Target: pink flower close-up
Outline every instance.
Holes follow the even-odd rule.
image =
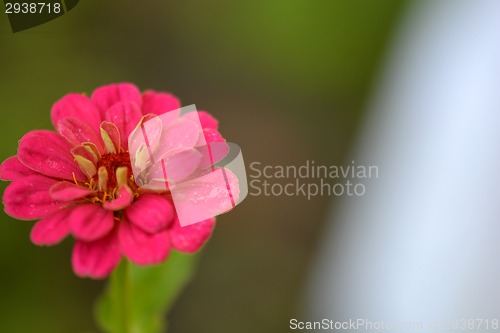
[[[56,131],[36,130],[27,133],[20,139],[17,155],[6,159],[0,167],[0,179],[13,181],[4,192],[3,201],[7,214],[19,220],[38,220],[31,230],[31,241],[37,245],[55,245],[71,234],[76,239],[72,255],[73,271],[80,277],[102,278],[107,277],[119,263],[123,256],[138,265],[159,264],[166,260],[172,250],[189,253],[198,251],[212,234],[216,219],[212,218],[181,228],[169,190],[152,190],[140,187],[135,183],[128,146],[128,137],[143,119],[181,108],[179,100],[171,94],[152,91],[140,92],[133,84],[121,83],[99,87],[89,97],[76,93],[68,94],[54,104],[51,111],[51,118]],[[200,122],[206,143],[225,141],[218,131],[218,121],[205,112],[198,112]]]

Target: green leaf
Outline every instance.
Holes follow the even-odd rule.
[[[105,332],[112,333],[155,333],[164,332],[164,321],[166,315],[185,286],[191,280],[196,263],[196,256],[173,252],[165,263],[155,266],[143,267],[135,266],[124,259],[111,276],[107,288],[96,304],[96,315],[98,323]]]

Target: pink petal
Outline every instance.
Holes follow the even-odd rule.
[[[119,234],[119,240],[122,253],[134,263],[139,265],[158,264],[164,261],[168,256],[170,252],[170,246],[168,233],[166,230],[158,233],[152,234],[146,232],[129,221],[125,215],[120,223]]]
[[[80,277],[89,277],[98,279],[107,277],[111,273],[121,260],[121,256],[116,232],[112,232],[105,237],[92,242],[88,242],[77,240],[73,249],[72,260],[73,271]]]
[[[71,146],[68,141],[57,133],[53,131],[49,130],[32,130],[24,135],[19,141],[19,143],[20,143],[26,139],[29,139],[41,137],[45,137],[49,139],[55,143],[53,144],[55,144],[62,148],[71,148]]]
[[[183,180],[193,173],[199,166],[201,161],[204,156],[196,149],[181,149],[173,149],[157,163],[155,164],[150,172],[153,177],[163,179],[161,180],[167,181],[171,184],[177,183]],[[164,179],[163,172],[165,172],[167,179]]]
[[[164,196],[153,194],[143,194],[129,207],[126,210],[126,215],[131,222],[145,231],[149,233],[155,233],[165,229],[173,220],[175,213],[173,205]]]
[[[201,138],[199,125],[192,121],[186,118],[179,118],[170,123],[168,127],[163,129],[162,139],[154,153],[155,160],[159,160],[169,154],[172,150],[180,148],[192,148],[198,143],[200,136]]]
[[[229,170],[224,168],[215,168],[214,171],[208,170],[202,170],[192,175],[192,180],[182,182],[171,189],[171,194],[176,210],[177,215],[181,225],[187,225],[199,222],[226,212],[232,209],[238,201],[239,195],[239,183],[236,175]]]
[[[87,179],[91,179],[95,176],[97,172],[97,168],[95,163],[93,163],[93,161],[87,159],[79,155],[74,155],[75,160],[77,163],[80,169],[85,175]]]
[[[142,116],[141,112],[139,108],[135,103],[131,102],[119,102],[109,109],[106,113],[106,120],[111,122],[116,125],[120,133],[121,142],[121,146],[126,149],[128,146],[128,137],[141,120]]]
[[[90,147],[94,147],[96,146],[92,144],[88,145],[87,144],[85,145],[81,145],[74,147],[71,151],[72,155],[76,158],[78,156],[87,160],[91,161],[94,166],[97,166],[97,164],[99,157],[94,150]]]
[[[65,96],[53,105],[51,112],[51,118],[54,126],[56,129],[59,120],[69,117],[77,118],[90,126],[94,131],[98,131],[101,120],[101,116],[99,110],[87,96],[80,94],[72,93]]]
[[[218,128],[218,121],[208,113],[204,111],[198,111],[198,114],[201,125],[203,129],[208,128],[214,129],[217,130]]]
[[[226,141],[216,129],[210,128],[204,128],[203,131],[204,136],[207,144],[211,142],[224,142]]]
[[[86,197],[90,194],[95,193],[95,191],[89,189],[79,185],[65,181],[63,181],[55,184],[50,188],[49,193],[52,198],[59,201],[63,202],[72,201]]]
[[[194,147],[200,135],[199,125],[185,118],[182,118],[175,121],[166,129],[165,128],[164,140],[169,148],[173,149],[174,148],[186,147],[189,148]]]
[[[164,123],[161,118],[157,116],[153,118],[154,117],[148,116],[144,116],[141,122],[140,126],[137,127],[135,131],[140,131],[143,139],[144,143],[147,143],[148,147],[153,151],[157,148],[159,144],[162,137],[163,127]],[[136,135],[131,135],[128,141],[132,141],[132,138]]]
[[[117,197],[113,200],[104,202],[103,207],[108,210],[114,211],[123,209],[127,207],[132,203],[133,199],[133,194],[131,190],[127,185],[121,187],[118,191]]]
[[[129,151],[132,165],[136,174],[140,174],[144,169],[152,157],[152,152],[156,150],[161,140],[163,125],[162,119],[158,116],[153,114],[149,114],[141,118],[138,126],[133,130],[128,139]]]
[[[204,221],[194,224],[182,227],[181,227],[177,218],[169,230],[170,240],[173,248],[181,252],[188,253],[193,253],[199,250],[210,237],[215,226],[215,218],[211,218]]]
[[[229,145],[224,141],[220,142],[212,142],[205,144],[207,145],[199,146],[196,148],[202,156],[200,163],[199,168],[206,168],[211,167],[223,160],[227,156],[230,151]]]
[[[71,212],[71,207],[60,210],[37,222],[32,228],[30,237],[32,242],[37,245],[54,245],[62,241],[69,233],[69,221],[68,217]]]
[[[91,97],[92,101],[97,105],[100,110],[102,118],[103,120],[105,117],[106,111],[115,104],[119,102],[131,102],[135,103],[137,107],[142,108],[142,98],[140,93],[136,86],[132,84],[128,83],[120,83],[118,84],[113,84],[100,87],[96,89],[93,93]]]
[[[111,123],[112,122],[103,121],[100,126],[101,136],[106,148],[106,152],[112,153],[119,152],[121,147],[120,141],[121,142],[119,129],[117,128],[115,124]]]
[[[153,113],[159,115],[174,110],[181,108],[180,101],[174,95],[167,93],[159,93],[151,90],[144,92],[142,99],[143,103],[142,110],[144,115],[149,113]]]
[[[106,235],[113,229],[114,223],[114,219],[113,212],[104,209],[99,205],[92,203],[87,203],[74,206],[70,218],[70,226],[72,234],[79,240],[88,241],[94,241]]]
[[[77,180],[86,180],[86,176],[82,173],[70,152],[71,146],[66,140],[54,132],[46,131],[34,131],[25,135],[20,141],[20,145],[18,149],[18,157],[21,162],[28,167],[45,175],[51,177],[73,180],[73,173]]]
[[[205,111],[198,111],[194,112],[189,112],[183,116],[197,123],[199,121],[200,124],[203,129],[208,128],[209,128],[217,130],[218,126],[218,121],[208,113]]]
[[[47,216],[62,208],[64,204],[55,200],[50,195],[48,190],[58,181],[41,175],[32,175],[13,181],[6,189],[3,196],[3,201],[5,208],[7,214],[18,219],[32,220],[42,218]]]
[[[91,151],[94,156],[96,156],[96,160],[100,159],[101,158],[101,154],[99,151],[99,150],[95,144],[88,142],[87,142],[83,144],[84,147],[90,151]]]
[[[0,180],[14,180],[25,177],[31,175],[39,175],[39,173],[27,167],[19,161],[18,156],[13,156],[6,159],[0,166]]]
[[[140,167],[140,157],[132,158],[133,171],[137,175],[136,182],[142,187],[154,190],[168,190],[170,186],[184,180],[192,174],[198,168],[202,158],[206,159],[210,164],[210,160],[208,156],[205,158],[197,149],[185,148],[169,150],[164,156],[159,156],[156,152],[150,155],[148,150],[142,150],[145,152],[142,158],[144,165],[148,165],[147,173],[143,171],[146,169]]]
[[[92,128],[80,120],[75,118],[68,117],[60,120],[57,124],[57,130],[59,134],[68,140],[73,146],[77,146],[83,143],[89,142],[95,144],[99,151],[102,152],[104,151],[104,146],[99,135]]]

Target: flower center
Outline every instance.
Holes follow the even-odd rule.
[[[103,167],[106,169],[108,177],[107,185],[108,189],[113,189],[117,187],[116,170],[121,167],[127,167],[128,172],[127,179],[133,176],[129,153],[127,152],[121,152],[119,153],[109,153],[103,154],[97,164],[97,169]],[[94,181],[98,182],[98,173],[94,177]]]

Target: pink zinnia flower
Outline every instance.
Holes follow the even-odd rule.
[[[147,91],[142,94],[133,84],[121,83],[101,87],[95,90],[90,98],[80,94],[68,94],[54,104],[51,113],[52,122],[57,131],[41,130],[32,131],[23,136],[19,142],[18,154],[5,160],[0,167],[0,179],[13,181],[4,192],[3,200],[7,214],[21,220],[40,220],[34,226],[31,233],[32,243],[39,245],[55,245],[71,234],[76,240],[72,256],[73,269],[77,275],[103,279],[110,274],[124,256],[134,263],[140,265],[158,264],[166,260],[172,249],[190,254],[198,250],[210,236],[214,227],[214,218],[184,227],[180,226],[169,192],[148,190],[137,186],[133,176],[128,148],[128,137],[144,116],[159,115],[179,108],[180,104],[177,98],[170,94]],[[225,141],[217,131],[218,122],[206,112],[198,112],[206,142]]]

